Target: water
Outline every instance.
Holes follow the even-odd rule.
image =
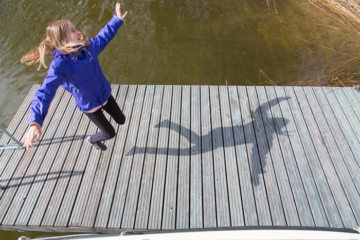
[[[105,75],[111,83],[122,84],[144,84],[251,85],[295,84],[305,79],[323,79],[331,70],[344,64],[359,53],[359,45],[333,22],[317,9],[305,0],[292,0],[276,1],[277,13],[272,1],[257,0],[122,0],[122,9],[130,11],[124,23],[115,38],[99,57]],[[27,67],[19,63],[21,56],[38,45],[45,36],[45,27],[52,21],[62,18],[68,18],[79,28],[86,26],[88,37],[94,37],[110,18],[114,12],[115,1],[81,0],[56,1],[52,0],[3,0],[0,4],[0,124],[7,127],[32,85],[41,84],[47,70],[36,71],[36,67]],[[360,64],[356,63],[347,68],[349,74],[357,73]],[[6,232],[0,232],[0,239],[9,239]]]

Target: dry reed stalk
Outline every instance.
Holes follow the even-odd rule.
[[[314,5],[319,9],[327,14],[343,27],[346,30],[355,36],[360,38],[360,2],[357,0],[307,0]]]

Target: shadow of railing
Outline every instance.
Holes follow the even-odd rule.
[[[10,179],[1,179],[0,181],[1,189],[17,188],[17,187],[35,184],[44,182],[49,181],[60,180],[58,179],[68,178],[74,176],[83,175],[85,171],[65,171],[61,172],[59,171],[55,171],[57,172],[43,173],[34,175],[24,176],[14,177]],[[20,183],[16,184],[11,184],[6,186],[1,184],[3,183],[7,183],[12,181],[16,181],[17,180],[21,181]],[[40,177],[44,179],[35,179]],[[28,181],[27,180],[27,179],[32,179]]]

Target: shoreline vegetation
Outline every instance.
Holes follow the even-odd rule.
[[[321,11],[325,13],[345,31],[356,43],[360,44],[360,0],[307,0]],[[349,66],[360,65],[360,57],[358,53],[356,53],[352,56],[337,50],[321,45],[317,45],[345,56],[349,58],[344,64],[332,69],[328,69],[325,74],[324,68],[322,77],[317,76],[309,79],[298,80],[294,85],[309,86],[354,86],[354,89],[358,90],[360,82],[360,72],[349,71]]]
[[[342,27],[356,42],[360,44],[360,2],[357,0],[307,0],[321,11],[325,13]],[[325,85],[338,86],[350,86],[354,85],[354,87],[357,91],[360,88],[356,85],[360,84],[360,75],[357,71],[352,73],[346,71],[346,68],[354,64],[360,64],[360,58],[357,53],[355,58],[349,56],[349,60],[342,65],[335,69],[330,70],[325,80]]]

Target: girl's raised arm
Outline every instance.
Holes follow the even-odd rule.
[[[127,10],[123,15],[120,7],[120,3],[117,3],[115,7],[116,12],[116,16],[114,15],[112,19],[106,24],[104,28],[102,28],[96,36],[95,38],[89,39],[90,43],[90,47],[92,44],[95,49],[97,55],[99,55],[114,37],[119,29],[123,23],[123,21],[127,14]]]

